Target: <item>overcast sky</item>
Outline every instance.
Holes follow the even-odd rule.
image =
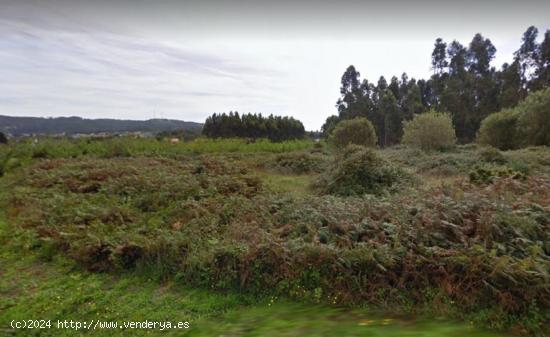
[[[497,50],[494,66],[510,61],[513,53],[519,46],[522,34],[530,24],[538,27],[540,37],[550,26],[550,1],[496,1],[362,1],[354,0],[326,1],[228,0],[224,1],[102,0],[0,0],[0,114],[16,116],[72,116],[131,119],[170,118],[201,122],[211,113],[235,111],[294,116],[303,121],[308,130],[318,129],[329,114],[334,114],[341,75],[348,65],[354,64],[363,77],[375,82],[382,74],[388,79],[403,72],[417,79],[430,77],[430,57],[435,38],[441,37],[448,42],[456,39],[466,46],[477,31],[491,39]]]

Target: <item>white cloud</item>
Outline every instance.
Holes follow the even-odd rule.
[[[192,46],[170,46],[159,42],[99,32],[89,33],[58,30],[42,30],[30,25],[3,21],[4,27],[0,44],[0,63],[8,66],[0,68],[0,77],[4,79],[0,84],[1,100],[0,113],[15,115],[82,115],[91,114],[96,117],[145,118],[159,116],[201,121],[211,112],[233,109],[260,111],[261,101],[276,102],[278,86],[273,85],[286,75],[273,67],[265,70],[257,64],[243,63],[228,51],[201,50]]]
[[[465,27],[435,25],[432,29],[411,26],[412,19],[404,16],[401,24],[390,20],[386,24],[393,29],[385,30],[381,18],[364,24],[364,32],[356,29],[362,25],[356,21],[351,27],[355,32],[346,38],[341,33],[323,35],[327,30],[320,24],[317,34],[292,33],[290,28],[280,27],[284,34],[254,34],[254,26],[237,24],[240,34],[224,34],[219,22],[213,22],[217,29],[206,33],[191,29],[192,23],[201,23],[202,30],[209,19],[222,18],[221,14],[185,21],[189,14],[172,13],[160,7],[147,23],[147,12],[140,12],[139,20],[112,14],[101,21],[97,7],[94,15],[76,11],[73,15],[62,6],[41,6],[42,2],[29,2],[20,8],[16,0],[0,18],[0,114],[10,115],[107,117],[141,119],[162,117],[202,122],[210,113],[234,110],[269,114],[292,115],[303,121],[308,129],[318,129],[327,116],[335,113],[334,103],[338,97],[341,74],[349,64],[354,64],[364,77],[375,83],[381,74],[388,78],[406,71],[410,78],[429,77],[430,56],[435,38],[440,36],[449,42],[455,38],[466,45],[479,30],[496,44],[497,50],[496,66],[510,59],[528,23],[520,20],[507,24],[505,31],[497,25],[476,26],[474,22]],[[259,31],[278,31],[278,26],[259,25]],[[162,25],[162,12],[167,15],[167,25]],[[341,18],[326,27],[343,23]],[[291,22],[299,22],[299,15],[295,14]],[[326,12],[322,18],[331,17]],[[538,27],[543,31],[548,25]],[[225,25],[231,20],[224,18]]]

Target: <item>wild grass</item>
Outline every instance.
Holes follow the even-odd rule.
[[[277,194],[287,194],[298,197],[303,197],[313,194],[312,188],[311,188],[316,176],[314,175],[291,175],[262,171],[257,174],[267,189]]]

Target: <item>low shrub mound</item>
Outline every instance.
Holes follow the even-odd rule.
[[[419,148],[423,150],[442,150],[447,149],[455,145],[456,141],[456,137],[451,116],[448,114],[432,111],[416,115],[411,121],[407,121],[404,123],[402,143],[410,146]]]
[[[506,157],[497,149],[491,146],[487,146],[487,147],[482,148],[479,152],[480,159],[485,162],[492,163],[501,164],[505,164],[507,161]]]
[[[312,154],[305,152],[291,152],[289,153],[277,155],[274,159],[272,167],[284,173],[302,174],[311,173],[321,173],[326,167],[327,157],[317,153]]]
[[[341,148],[351,144],[367,146],[368,147],[373,147],[376,145],[377,137],[374,127],[368,119],[364,118],[356,118],[348,120],[344,120],[338,123],[331,134],[331,141],[336,147]]]
[[[393,187],[405,177],[405,173],[388,162],[379,156],[375,150],[356,145],[348,145],[335,157],[334,161],[325,174],[324,173],[314,185],[323,193],[345,196],[358,196],[366,194],[379,194],[388,189]]]
[[[514,109],[507,109],[497,113],[493,113],[483,120],[481,124],[477,139],[478,143],[491,146],[503,150],[517,149],[519,146],[520,141],[517,134],[517,125],[519,117],[518,111]]]

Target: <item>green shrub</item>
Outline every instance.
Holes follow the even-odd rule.
[[[111,140],[106,142],[105,143],[105,152],[103,156],[106,158],[123,157],[129,157],[132,155],[128,146],[128,142],[124,142],[123,140]]]
[[[452,147],[456,142],[456,137],[455,132],[450,115],[445,113],[438,113],[433,111],[414,116],[413,120],[404,123],[404,132],[402,142],[405,144],[425,150],[441,150]]]
[[[342,148],[350,144],[361,145],[371,147],[375,147],[377,136],[372,123],[365,118],[353,118],[355,119],[345,120],[338,123],[331,135],[331,139],[334,145],[339,148]]]
[[[51,158],[51,156],[49,152],[47,147],[42,145],[43,146],[38,146],[34,148],[33,148],[31,157],[35,159],[40,159]]]
[[[548,89],[532,93],[522,102],[516,108],[519,112],[518,129],[523,146],[534,145],[550,145],[550,88]]]
[[[478,135],[478,142],[482,144],[490,145],[503,150],[516,149],[522,147],[542,145],[550,145],[550,89],[546,89],[531,94],[515,108],[503,110],[497,113],[493,113],[483,120]]]
[[[477,184],[490,184],[494,182],[498,178],[511,178],[517,180],[525,180],[527,176],[525,173],[510,167],[503,167],[481,166],[476,166],[469,174],[470,182]]]
[[[336,156],[332,165],[326,173],[319,178],[315,185],[320,190],[325,193],[347,196],[369,194],[378,194],[391,187],[399,182],[404,173],[382,158],[372,149],[356,145],[348,145]]]
[[[497,149],[491,146],[489,146],[481,149],[479,152],[480,157],[483,161],[492,163],[503,164],[507,162],[507,161],[503,154]]]
[[[519,160],[512,160],[506,165],[513,170],[521,173],[525,175],[526,176],[530,174],[531,170],[531,168],[529,164],[523,161]]]
[[[19,159],[11,157],[12,158],[7,158],[5,162],[4,163],[4,171],[7,172],[11,171],[12,170],[21,166],[21,163]]]
[[[477,140],[480,144],[489,145],[502,150],[508,150],[517,148],[519,146],[519,142],[517,132],[517,126],[520,113],[515,109],[506,109],[490,115],[482,121]]]
[[[0,133],[0,144],[7,144],[8,142],[8,140],[5,134],[1,132]]]

